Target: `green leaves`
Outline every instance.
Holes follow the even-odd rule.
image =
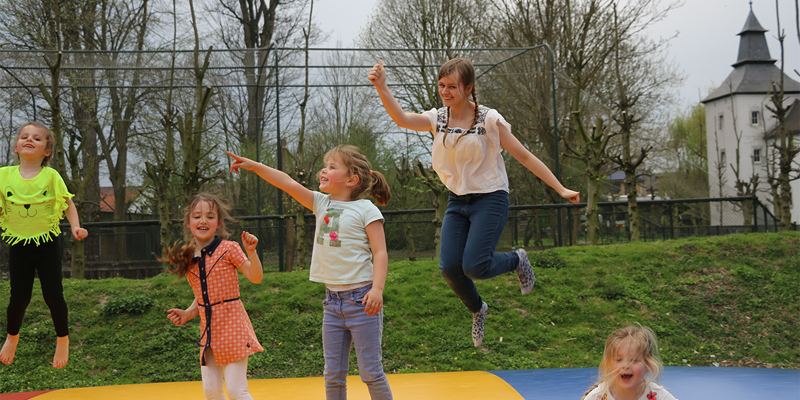
[[[112,316],[124,313],[133,314],[142,314],[151,308],[153,304],[153,300],[145,294],[138,293],[136,294],[127,294],[111,298],[100,310],[100,314],[106,316]]]

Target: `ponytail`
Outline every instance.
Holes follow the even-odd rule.
[[[390,188],[387,181],[383,175],[379,172],[370,170],[370,177],[372,178],[372,182],[369,188],[369,195],[375,199],[378,205],[386,206],[391,198]]]

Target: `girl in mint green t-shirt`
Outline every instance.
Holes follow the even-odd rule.
[[[254,172],[271,184],[286,192],[316,215],[316,229],[310,271],[310,280],[326,284],[326,298],[323,302],[323,321],[322,334],[325,363],[324,376],[327,399],[346,399],[350,349],[355,346],[359,373],[373,400],[392,400],[392,393],[382,365],[383,294],[388,268],[388,260],[382,214],[370,200],[360,198],[365,193],[374,198],[379,205],[386,205],[391,197],[388,185],[382,174],[372,170],[366,157],[354,146],[340,145],[327,152],[324,158],[325,165],[318,175],[320,192],[309,190],[285,173],[249,159],[228,153],[234,160],[231,165],[231,173],[243,169]]]

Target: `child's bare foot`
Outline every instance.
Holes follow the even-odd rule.
[[[67,364],[69,356],[69,336],[62,337],[57,337],[57,344],[55,353],[52,365],[56,368],[62,368]]]
[[[19,340],[19,334],[15,335],[8,334],[7,338],[0,351],[0,362],[10,365],[13,361]]]

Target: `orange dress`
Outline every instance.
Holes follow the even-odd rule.
[[[217,237],[211,244],[201,250],[202,257],[195,257],[196,262],[189,267],[186,275],[198,303],[201,320],[201,336],[197,343],[204,349],[201,353],[201,365],[207,365],[204,356],[207,349],[212,348],[216,365],[222,366],[263,350],[256,336],[250,320],[239,297],[238,268],[248,259],[237,242],[225,241]]]

